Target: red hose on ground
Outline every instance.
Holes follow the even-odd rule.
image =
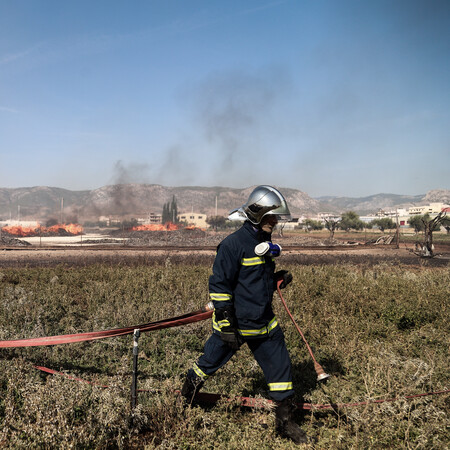
[[[4,341],[0,341],[0,348],[11,348],[37,346],[52,345],[85,341],[125,335],[133,333],[135,329],[139,329],[141,332],[173,327],[200,321],[210,318],[213,312],[208,305],[201,310],[171,318],[135,326],[114,329],[102,331],[67,335],[51,336],[39,338]],[[400,398],[390,398],[392,399],[369,400],[360,402],[333,404],[320,404],[298,403],[297,407],[304,410],[319,409],[332,409],[390,402],[399,400]],[[270,407],[273,401],[266,399],[246,397],[237,397],[227,400],[232,401],[237,401],[241,406],[254,407]],[[320,376],[318,368],[328,377],[315,359],[313,353],[302,332],[296,323],[281,293],[280,287],[281,281],[277,283],[278,293],[287,312],[304,341],[313,360],[318,376]],[[104,388],[108,388],[108,386],[95,383],[41,366],[33,366],[37,369],[50,374],[56,374],[61,375],[72,380],[84,382]],[[201,392],[197,394],[198,400],[211,403],[227,397],[219,394],[203,393]],[[410,399],[434,395],[450,393],[450,390],[437,391],[401,397],[401,398]],[[139,389],[138,392],[150,392],[150,390]]]
[[[397,398],[382,399],[348,403],[328,404],[297,403],[297,408],[305,410],[319,410],[351,407],[364,406],[371,404],[377,404],[396,401],[402,399],[411,399],[434,395],[445,394],[449,394],[450,390],[437,391],[405,396]],[[274,402],[269,399],[246,397],[240,397],[228,398],[221,394],[208,393],[204,392],[200,392],[196,394],[196,400],[207,403],[215,403],[225,398],[231,402],[236,402],[242,406],[257,408],[270,408]],[[39,370],[51,374],[63,376],[71,380],[79,381],[107,389],[109,386],[102,385],[76,377],[51,369],[40,366],[33,366]],[[157,390],[138,389],[139,392],[157,392]],[[178,393],[180,391],[174,391]]]

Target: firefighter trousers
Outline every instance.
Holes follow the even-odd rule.
[[[290,357],[286,347],[283,330],[278,325],[269,335],[262,337],[244,339],[250,349],[255,359],[263,371],[269,390],[270,396],[276,401],[281,401],[294,395]],[[204,345],[204,352],[200,357],[197,362],[188,372],[188,378],[204,381],[227,363],[237,351],[232,350],[229,345],[223,342],[218,334],[213,333]]]

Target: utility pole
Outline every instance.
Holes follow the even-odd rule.
[[[396,248],[399,249],[399,219],[398,208],[396,211]]]

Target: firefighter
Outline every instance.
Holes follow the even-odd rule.
[[[205,344],[204,351],[192,368],[188,370],[181,392],[190,405],[206,379],[227,363],[243,344],[247,344],[264,374],[270,395],[277,405],[275,412],[277,433],[298,443],[307,443],[306,433],[292,420],[295,407],[293,401],[294,392],[292,378],[290,357],[286,346],[283,332],[272,310],[272,298],[278,281],[282,280],[280,287],[285,288],[292,280],[292,275],[285,270],[275,271],[275,259],[281,252],[281,246],[271,243],[271,233],[280,219],[289,220],[290,212],[284,196],[274,187],[262,185],[255,188],[244,205],[230,213],[230,218],[240,217],[245,220],[241,228],[228,236],[219,244],[213,267],[213,273],[209,279],[209,295],[214,306],[212,334]]]

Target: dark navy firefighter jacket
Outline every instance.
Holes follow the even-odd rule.
[[[256,245],[262,242],[271,240],[271,235],[255,229],[250,222],[246,221],[241,228],[228,236],[218,245],[216,257],[213,266],[213,273],[209,279],[209,294],[216,310],[233,306],[238,326],[238,331],[244,338],[257,338],[266,337],[274,331],[278,324],[272,309],[272,301],[274,290],[276,286],[274,278],[275,264],[272,256],[257,256],[254,250]],[[220,328],[213,314],[213,328],[215,333],[220,333]]]

